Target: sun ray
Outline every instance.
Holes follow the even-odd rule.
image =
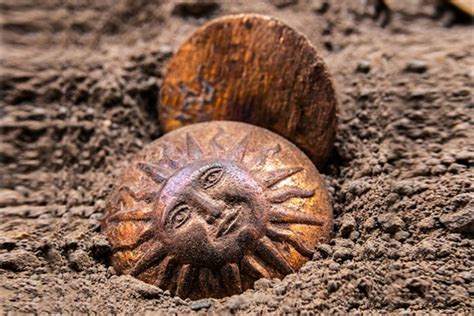
[[[202,158],[203,156],[203,152],[198,144],[194,138],[190,133],[186,133],[186,140],[187,152],[188,158],[192,161],[198,160]]]
[[[299,198],[308,198],[313,196],[315,192],[315,190],[307,190],[294,186],[285,186],[277,189],[269,192],[268,200],[272,203],[276,203],[277,204],[282,203],[292,198],[298,197]]]
[[[176,160],[170,158],[169,154],[168,153],[168,147],[164,144],[162,144],[161,147],[161,156],[162,158],[156,163],[161,166],[165,165],[174,170],[180,169],[179,168],[179,166]]]
[[[138,239],[138,240],[130,244],[113,246],[112,248],[112,252],[115,253],[123,251],[132,250],[138,247],[144,243],[150,240],[156,236],[155,232],[152,230],[146,230]]]
[[[286,179],[302,171],[304,169],[301,167],[294,167],[290,168],[286,168],[280,169],[273,171],[270,172],[265,175],[265,179],[263,181],[264,187],[265,185],[268,189],[269,188]]]
[[[218,143],[218,139],[222,134],[223,136],[224,132],[222,128],[218,128],[218,130],[216,134],[213,137],[210,142],[210,146],[213,152],[216,153],[216,156],[220,155],[224,150],[224,148]]]
[[[158,264],[165,258],[167,254],[166,250],[161,243],[155,242],[152,247],[152,248],[147,251],[138,261],[135,265],[130,271],[129,274],[135,277],[147,270],[152,266]]]
[[[168,256],[163,259],[163,260],[159,265],[157,273],[156,281],[155,281],[154,285],[159,287],[162,288],[166,288],[168,285],[169,281],[171,277],[171,273],[173,269],[173,258],[172,256]]]
[[[242,139],[230,152],[230,154],[229,159],[233,161],[240,162],[242,162],[245,156],[250,139],[251,135],[251,133],[247,133]]]
[[[199,271],[198,279],[200,288],[203,293],[206,293],[206,296],[210,295],[210,293],[216,293],[219,289],[219,284],[216,279],[211,270],[207,269],[208,268],[204,268]]]
[[[256,247],[256,251],[257,255],[261,258],[268,264],[272,266],[278,270],[278,271],[284,275],[294,272],[293,268],[291,266],[287,261],[281,254],[279,250],[268,237],[264,236],[257,243]]]
[[[271,239],[275,241],[282,242],[287,242],[292,246],[301,254],[309,258],[312,258],[314,252],[307,248],[302,242],[297,239],[292,231],[278,228],[274,227],[267,227],[267,236]]]
[[[281,147],[280,144],[277,144],[268,149],[263,153],[259,155],[256,158],[251,168],[256,171],[262,169],[265,165],[268,159],[273,157],[275,155],[281,151]]]
[[[180,297],[187,297],[192,286],[193,276],[194,272],[195,269],[190,265],[192,264],[184,264],[181,268],[178,273],[177,282],[176,295]]]
[[[255,258],[249,255],[245,255],[247,256],[244,256],[241,263],[243,268],[247,270],[256,278],[265,278],[269,279],[270,277],[270,273],[266,270],[264,266],[259,263]]]
[[[274,208],[269,210],[269,222],[274,223],[280,224],[281,223],[295,224],[318,225],[323,225],[324,221],[316,216],[305,213],[299,211],[295,211],[287,209],[280,209]]]
[[[125,211],[120,211],[116,213],[111,214],[104,219],[108,223],[114,222],[115,223],[126,221],[152,221],[154,217],[152,212],[148,211],[132,210],[123,210]]]
[[[231,294],[241,293],[242,291],[242,285],[240,275],[240,271],[238,265],[235,263],[229,263],[224,266],[221,270],[221,274],[225,285],[228,290]]]
[[[137,164],[137,167],[155,182],[155,183],[160,185],[165,182],[167,178],[161,174],[163,174],[163,173],[158,167],[147,163],[141,162]]]
[[[133,190],[126,186],[119,188],[120,195],[124,193],[127,194],[131,197],[136,201],[139,202],[143,201],[147,203],[150,203],[155,200],[159,197],[160,191],[155,191],[139,193],[133,191]]]

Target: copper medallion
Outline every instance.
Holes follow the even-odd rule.
[[[326,65],[315,49],[305,37],[285,24],[275,19],[259,15],[243,14],[219,18],[209,22],[195,32],[188,40],[184,42],[168,63],[161,90],[160,104],[158,108],[160,123],[165,132],[193,123],[217,120],[241,121],[266,128],[284,137],[295,144],[309,156],[319,169],[329,157],[333,144],[337,120],[336,113],[337,101],[331,77]]]
[[[238,122],[217,121],[191,125],[168,133],[147,146],[136,155],[124,172],[107,203],[103,227],[113,248],[112,263],[117,272],[129,274],[184,298],[221,297],[239,293],[253,287],[254,282],[260,278],[280,278],[295,271],[311,258],[315,245],[328,240],[332,221],[332,211],[325,185],[314,165],[298,148],[283,138],[265,129]]]

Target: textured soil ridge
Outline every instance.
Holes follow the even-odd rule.
[[[310,312],[354,313],[358,311],[403,313],[412,311],[469,314],[473,307],[474,210],[473,187],[474,139],[472,122],[473,56],[472,26],[458,23],[452,10],[441,16],[430,1],[413,1],[389,15],[370,1],[203,1],[117,1],[113,6],[107,2],[71,1],[60,7],[55,1],[6,1],[1,4],[2,24],[1,82],[0,301],[0,310],[7,312],[188,313],[192,311],[250,314]],[[253,12],[276,17],[308,36],[325,60],[333,75],[340,103],[338,132],[333,156],[323,174],[332,197],[335,219],[332,242],[318,246],[314,257],[297,272],[279,280],[260,279],[252,290],[225,299],[182,300],[161,289],[127,276],[117,276],[107,260],[111,248],[99,229],[106,198],[121,170],[138,150],[161,135],[156,108],[164,68],[172,53],[191,32],[211,18],[240,12]]]

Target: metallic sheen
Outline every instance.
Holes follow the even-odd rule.
[[[260,278],[280,278],[299,269],[312,255],[315,245],[328,240],[332,221],[332,211],[323,181],[313,164],[298,148],[281,137],[265,129],[243,123],[218,121],[191,125],[169,133],[149,145],[136,155],[124,172],[107,203],[103,227],[113,248],[112,263],[117,272],[129,274],[184,298],[221,297],[239,293],[253,287],[254,282]]]

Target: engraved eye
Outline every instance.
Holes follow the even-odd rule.
[[[247,200],[243,197],[233,195],[229,195],[225,197],[226,202],[231,205],[234,205],[246,203]]]
[[[183,225],[189,218],[190,214],[190,208],[186,205],[179,205],[173,210],[172,215],[169,222],[170,226],[174,229],[176,229]]]
[[[214,186],[221,178],[223,174],[223,169],[220,167],[213,167],[205,171],[201,177],[201,182],[204,189]]]

